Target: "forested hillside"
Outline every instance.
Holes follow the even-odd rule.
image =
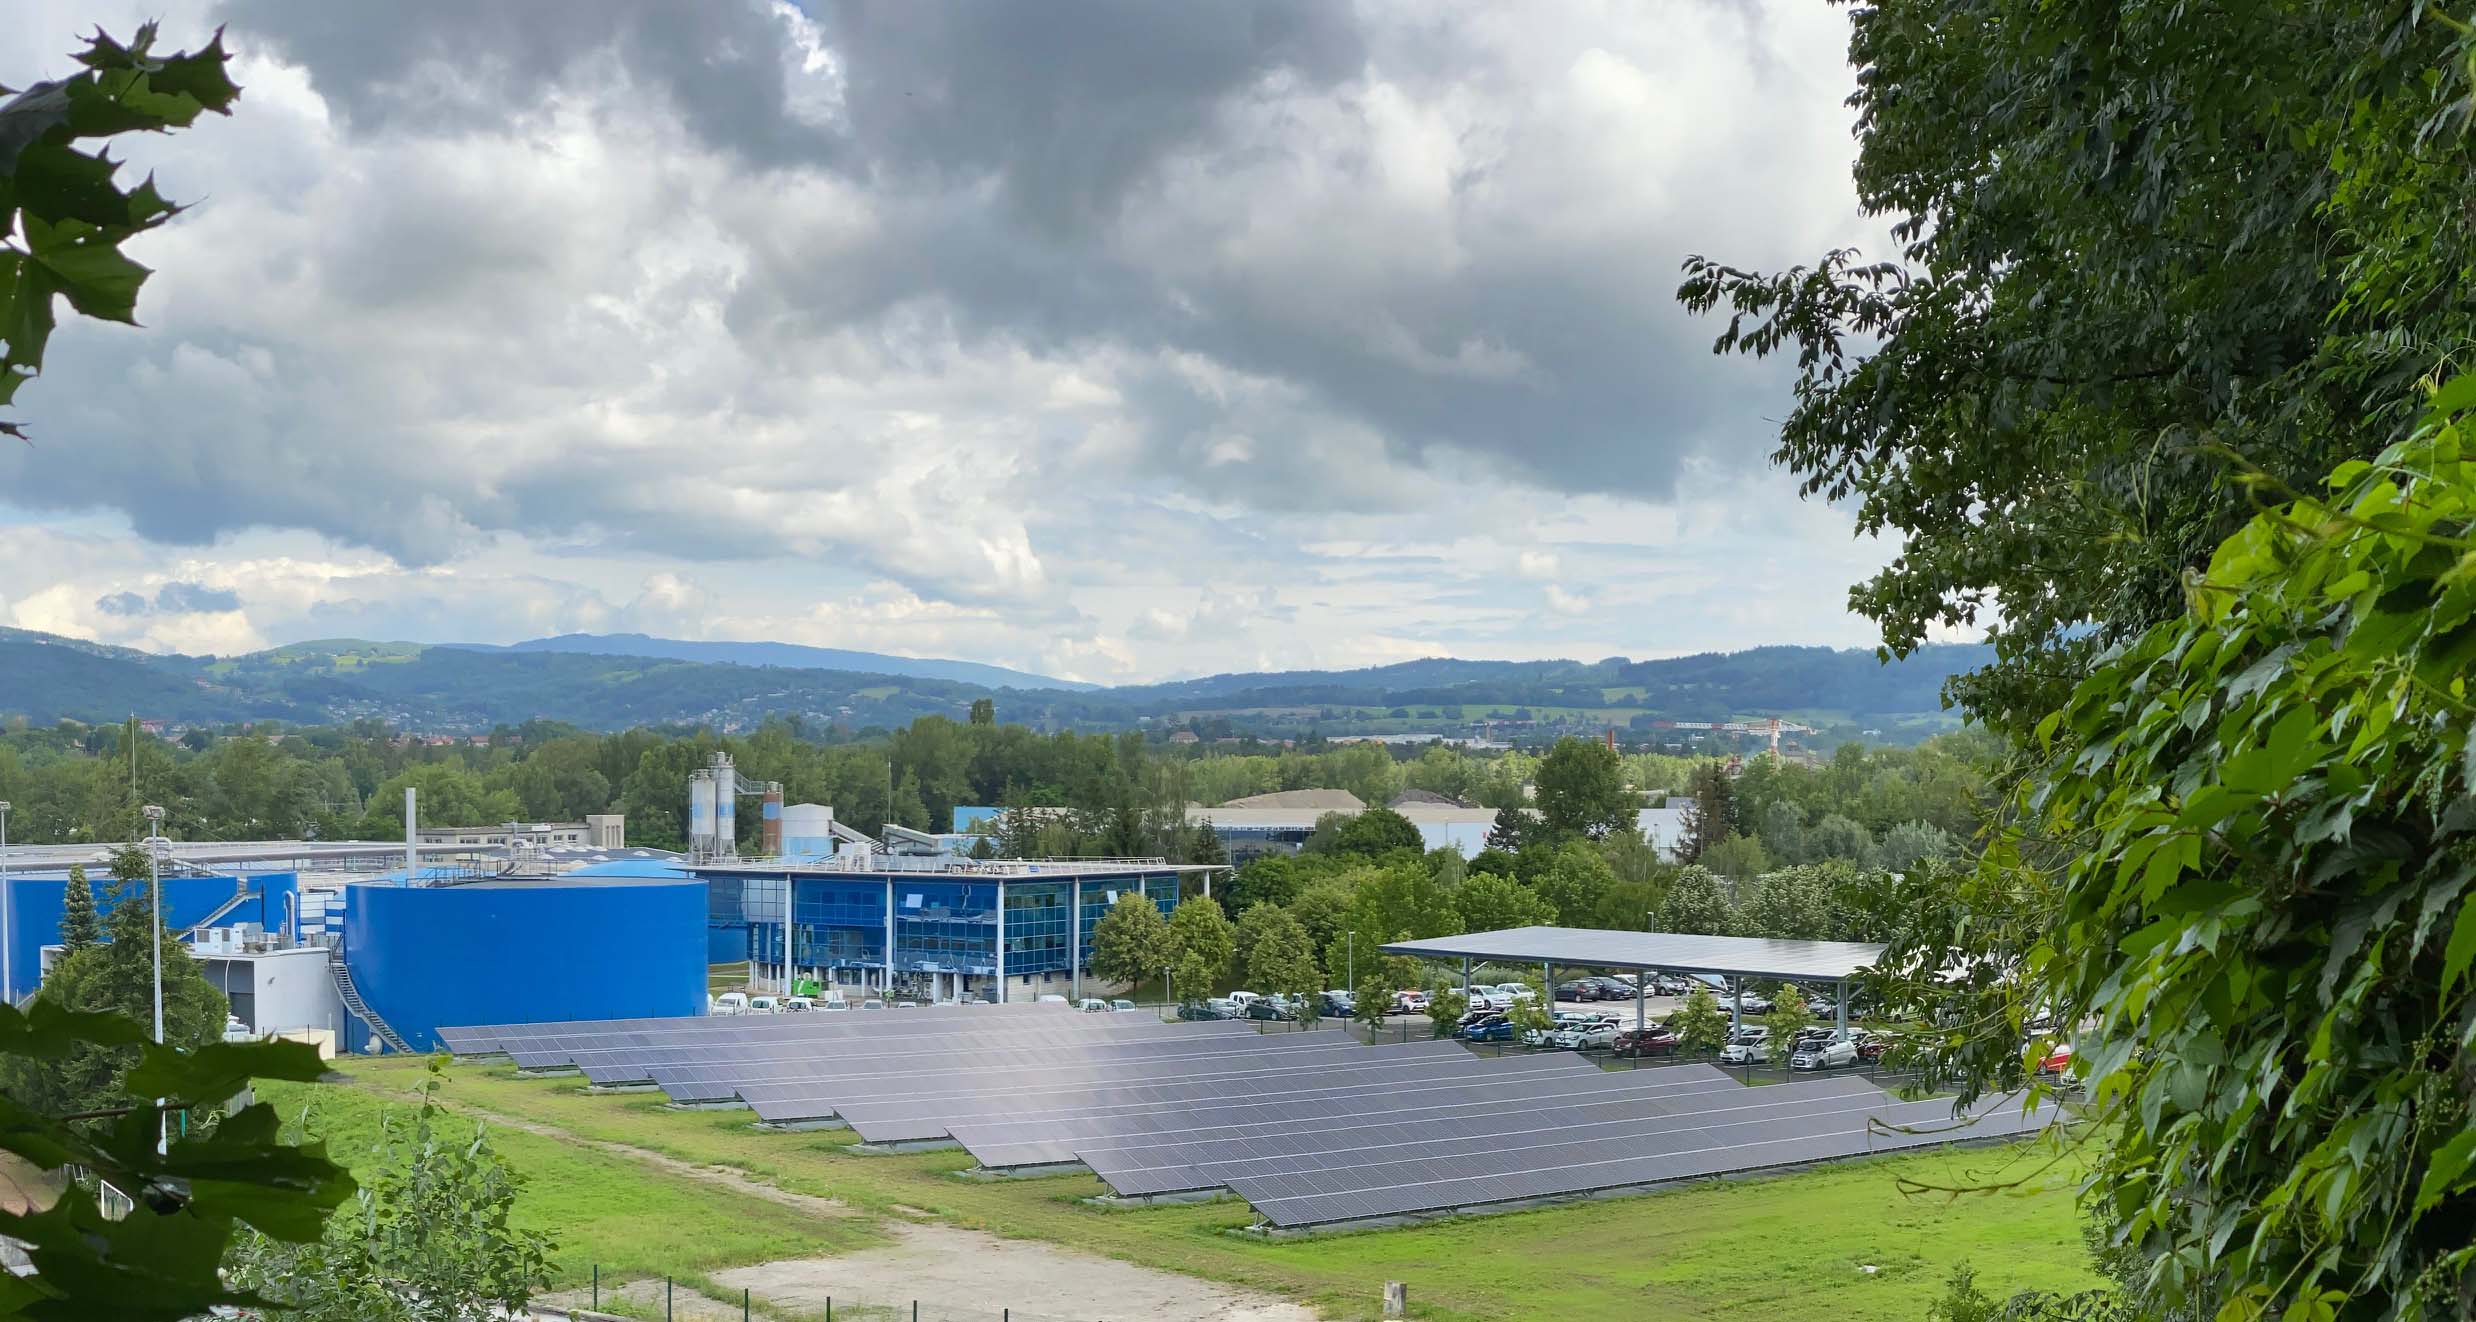
[[[135,716],[186,723],[265,719],[320,723],[375,719],[400,729],[473,733],[541,718],[604,731],[640,725],[701,724],[742,731],[783,715],[847,730],[900,726],[927,715],[966,716],[977,699],[994,699],[1008,720],[1046,729],[1111,730],[1186,724],[1215,737],[1400,732],[1461,733],[1481,724],[1517,741],[1615,727],[1647,735],[1659,720],[1713,721],[1777,715],[1818,727],[1820,747],[1854,737],[1911,742],[1952,725],[1939,704],[1944,682],[1987,661],[1984,648],[1939,646],[1886,665],[1869,652],[1785,646],[1653,661],[1477,662],[1437,659],[1364,670],[1240,674],[1116,689],[1016,688],[930,676],[834,668],[822,649],[784,649],[785,658],[816,652],[806,665],[765,665],[523,647],[493,649],[327,639],[228,658],[156,656],[10,629],[0,633],[0,715],[43,725],[63,718],[97,722]],[[647,640],[651,650],[697,647]]]

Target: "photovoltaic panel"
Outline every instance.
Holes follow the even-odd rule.
[[[1234,1124],[1213,1131],[1131,1136],[1076,1142],[1073,1154],[1125,1195],[1212,1188],[1225,1182],[1202,1173],[1226,1161],[1382,1148],[1390,1143],[1463,1136],[1491,1135],[1632,1118],[1661,1119],[1747,1096],[1746,1086],[1717,1072],[1699,1069],[1591,1073],[1596,1077],[1544,1075],[1492,1081],[1431,1098],[1361,1097],[1364,1105],[1301,1118]]]
[[[1387,1154],[1368,1161],[1335,1154],[1307,1169],[1232,1178],[1227,1186],[1274,1226],[1294,1227],[1478,1207],[1488,1204],[1576,1194],[2026,1132],[2055,1119],[2052,1108],[2023,1116],[2016,1099],[1998,1099],[1978,1109],[1970,1123],[1954,1122],[1948,1101],[1900,1102],[1880,1093],[1875,1100],[1817,1095],[1792,1113],[1700,1124],[1689,1119],[1615,1143],[1561,1140],[1444,1157]],[[1914,1127],[1918,1132],[1887,1132],[1882,1125]]]
[[[1587,1087],[1594,1080],[1652,1073],[1629,1071],[1614,1076],[1579,1058],[1561,1052],[1486,1059],[1472,1057],[1468,1066],[1455,1068],[1446,1059],[1415,1077],[1387,1078],[1379,1085],[1355,1084],[1316,1089],[1298,1089],[1278,1095],[1226,1096],[1189,1103],[1084,1108],[1026,1114],[1010,1113],[955,1126],[951,1131],[986,1166],[997,1168],[1071,1161],[1080,1147],[1114,1142],[1173,1141],[1178,1136],[1255,1126],[1280,1126],[1395,1109],[1408,1112],[1452,1098],[1501,1105],[1531,1095],[1531,1075],[1555,1080],[1555,1087]]]
[[[1705,1127],[1813,1116],[1820,1098],[1834,1097],[1859,1110],[1881,1104],[1885,1095],[1860,1078],[1756,1089],[1724,1079],[1663,1089],[1601,1090],[1595,1100],[1574,1104],[1519,1104],[1447,1117],[1425,1116],[1413,1124],[1385,1123],[1285,1130],[1193,1144],[1174,1152],[1158,1149],[1079,1149],[1077,1154],[1121,1196],[1214,1188],[1240,1178],[1318,1168],[1339,1159],[1358,1163],[1393,1155],[1442,1160],[1535,1146],[1615,1142],[1671,1130],[1683,1122]]]

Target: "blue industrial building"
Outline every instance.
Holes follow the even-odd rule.
[[[282,931],[291,923],[297,902],[295,873],[287,871],[229,875],[171,873],[162,877],[163,919],[176,933],[196,927],[239,928],[250,925],[267,932]],[[27,873],[10,872],[0,886],[0,906],[6,906],[6,994],[11,1003],[32,993],[40,982],[42,949],[61,943],[60,925],[64,912],[70,875],[64,870]],[[88,886],[100,914],[109,910],[114,882],[99,866],[88,869]]]
[[[1151,861],[1030,862],[877,856],[847,861],[724,860],[683,865],[708,882],[707,958],[717,963],[745,960],[777,979],[783,974],[786,889],[791,896],[791,968],[829,983],[934,1000],[976,997],[1020,1000],[1050,989],[1080,991],[1079,976],[1090,963],[1092,931],[1109,908],[1128,893],[1145,896],[1167,916],[1189,877],[1208,895],[1209,870]]]
[[[706,1010],[707,883],[680,875],[615,875],[587,870],[556,877],[504,878],[441,886],[358,884],[347,887],[340,951],[352,985],[369,1010],[414,1050],[434,1049],[438,1026],[698,1015]],[[361,1050],[370,1029],[355,1018],[346,1049]]]

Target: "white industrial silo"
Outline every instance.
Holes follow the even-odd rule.
[[[689,790],[690,805],[689,847],[692,854],[712,854],[715,822],[715,784],[712,771],[701,768],[692,772]]]
[[[828,858],[834,853],[833,810],[830,806],[811,803],[786,804],[781,813],[782,831],[781,855],[787,858]]]
[[[715,753],[712,771],[714,802],[714,854],[727,856],[736,854],[736,827],[735,804],[737,793],[736,769],[727,753]]]

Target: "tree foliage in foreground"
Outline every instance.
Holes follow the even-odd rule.
[[[147,1027],[121,1015],[75,1013],[39,999],[28,1014],[0,1004],[0,1060],[56,1063],[97,1049],[130,1049],[143,1059],[124,1079],[112,1114],[79,1121],[33,1105],[12,1090],[0,1090],[0,1149],[45,1172],[78,1165],[134,1200],[132,1211],[118,1220],[105,1218],[93,1187],[73,1182],[47,1210],[0,1213],[0,1234],[25,1244],[35,1274],[25,1277],[0,1275],[0,1318],[40,1322],[172,1322],[262,1301],[218,1275],[228,1244],[243,1225],[285,1242],[306,1242],[320,1235],[329,1210],[351,1196],[352,1180],[314,1144],[287,1144],[271,1106],[258,1102],[208,1123],[207,1117],[255,1078],[309,1081],[324,1071],[315,1049],[299,1042],[213,1043],[190,1053],[152,1044]],[[198,1123],[176,1125],[165,1153],[155,1151],[165,1115],[191,1111]]]
[[[288,1322],[491,1322],[520,1313],[534,1291],[548,1283],[550,1239],[513,1226],[513,1212],[524,1181],[492,1148],[484,1131],[465,1136],[452,1132],[435,1097],[442,1080],[436,1061],[411,1117],[391,1113],[383,1118],[371,1182],[328,1222],[323,1237],[293,1244],[252,1233],[236,1245],[231,1267],[233,1281],[276,1302],[271,1314]]]
[[[2424,427],[2374,460],[2340,464],[2322,496],[2294,496],[2232,535],[2191,583],[2189,609],[2106,657],[2037,733],[2045,768],[2020,791],[2021,832],[1941,908],[1926,908],[1884,962],[1916,988],[1966,969],[1940,996],[1951,1015],[1997,1031],[1953,1034],[1944,1059],[1988,1087],[2019,1082],[2018,1031],[2035,1006],[2092,1026],[2077,1045],[2099,1132],[2091,1191],[2117,1245],[2147,1260],[2131,1304],[2141,1313],[2199,1309],[2224,1318],[2440,1319],[2476,1311],[2476,835],[2476,461],[2476,377],[2460,377],[2439,391]]]
[[[2179,581],[2249,514],[2202,443],[2228,444],[2293,484],[2381,450],[2414,418],[2409,385],[2467,360],[2476,325],[2466,283],[2476,264],[2476,216],[2467,209],[2470,31],[2452,7],[2407,0],[2240,0],[2193,4],[2050,3],[2046,0],[1879,0],[1851,8],[1860,205],[1890,222],[1900,251],[1880,262],[1843,249],[1786,272],[1755,273],[1694,257],[1679,295],[1689,308],[1731,313],[1720,350],[1796,356],[1800,377],[1776,457],[1801,475],[1808,493],[1856,500],[1861,528],[1900,534],[1901,554],[1851,598],[1903,655],[1941,626],[1987,624],[1998,664],[1954,686],[1974,715],[2016,738],[2057,705],[2098,651],[2180,611]]]
[[[220,33],[203,50],[165,55],[153,51],[157,25],[147,22],[125,46],[99,30],[76,57],[85,69],[65,79],[34,84],[0,105],[0,408],[10,404],[18,388],[39,371],[55,320],[54,299],[64,297],[78,314],[135,325],[136,296],[149,271],[119,251],[126,240],[162,224],[180,211],[156,190],[151,177],[127,191],[114,178],[119,166],[103,151],[80,151],[78,141],[187,127],[205,112],[227,113],[239,90],[227,77]],[[0,434],[24,438],[23,425],[0,420]]]

